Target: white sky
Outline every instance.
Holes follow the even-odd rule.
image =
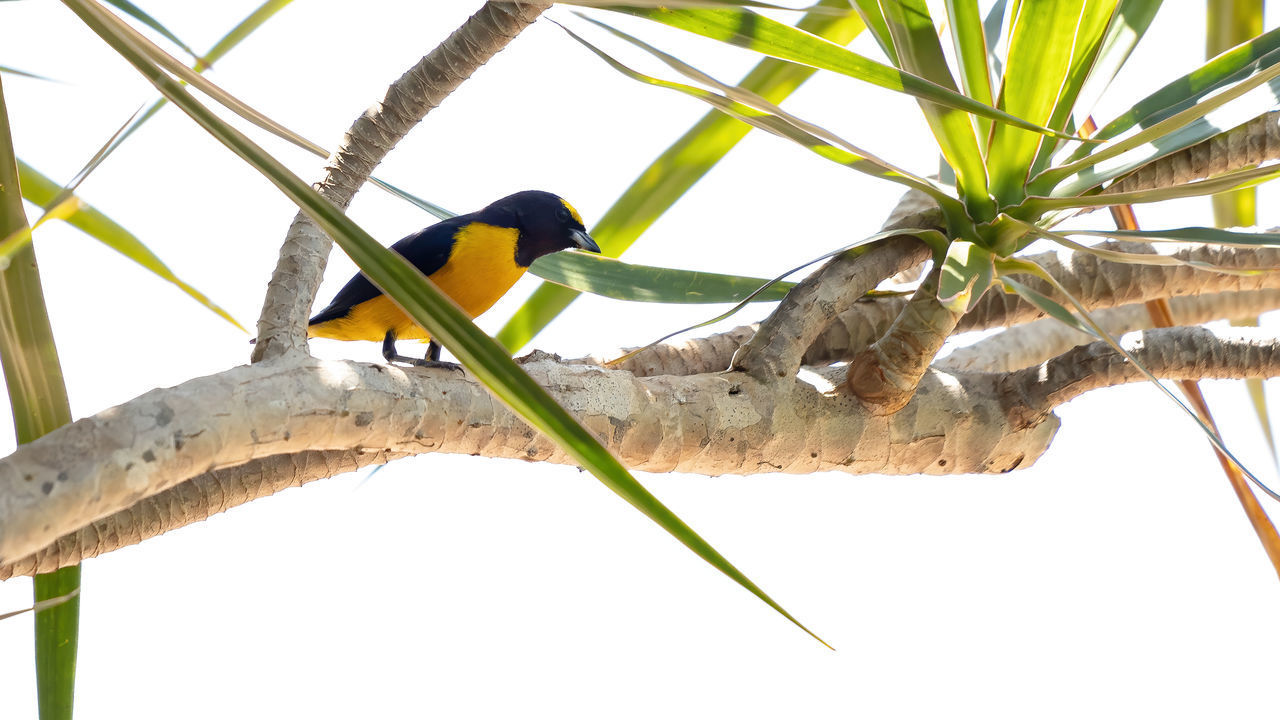
[[[682,547],[587,475],[570,468],[435,454],[307,485],[85,564],[78,710],[83,718],[439,716],[453,718],[909,717],[1255,716],[1277,705],[1280,586],[1201,435],[1148,386],[1099,392],[1063,407],[1060,437],[1037,466],[1001,477],[640,476],[646,485],[798,617],[840,650],[827,651]],[[591,225],[645,165],[705,111],[694,101],[622,79],[547,22],[537,23],[429,117],[377,171],[382,178],[456,211],[468,211],[515,190],[541,187],[569,198]],[[81,194],[147,242],[178,273],[251,327],[293,208],[263,180],[169,107],[84,184]],[[74,412],[86,416],[145,392],[247,361],[247,337],[153,277],[71,229],[51,227],[38,236],[37,249]],[[652,229],[627,257],[638,262],[768,275],[874,231],[897,193],[770,137],[753,134]],[[400,74],[481,4],[470,2],[354,4],[312,0],[288,8],[218,65],[209,77],[269,115],[327,147]],[[56,3],[0,3],[0,63],[64,80],[64,84],[4,77],[19,156],[59,181],[69,177],[153,91]],[[937,165],[914,103],[842,78],[820,78],[799,91],[787,107],[914,171],[930,173]],[[649,340],[714,312],[587,299],[578,302],[535,345],[568,356]],[[1098,116],[1104,119],[1201,61],[1201,3],[1170,2],[1144,47]],[[5,717],[35,717],[29,618],[0,622],[0,683]],[[208,47],[258,2],[153,2],[143,6],[196,49]],[[1205,384],[1225,435],[1254,471],[1274,482],[1276,474],[1240,384]],[[372,189],[356,198],[352,217],[388,244],[431,220]],[[634,23],[652,39],[727,80],[740,76],[754,57]],[[1207,201],[1139,209],[1147,227],[1208,223]],[[378,361],[376,344],[315,343],[318,355]],[[319,178],[322,163],[263,138],[305,178]],[[0,611],[30,603],[29,580],[0,583]],[[530,280],[480,322],[494,331],[534,284]],[[354,271],[347,258],[333,256],[322,302]]]

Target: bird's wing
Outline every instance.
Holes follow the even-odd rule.
[[[439,270],[447,262],[453,243],[453,237],[461,225],[458,221],[461,217],[431,226],[406,237],[392,245],[391,249],[407,259],[425,275],[429,276]],[[362,274],[357,274],[338,292],[330,304],[311,319],[308,324],[313,325],[345,317],[355,305],[374,299],[383,293]]]

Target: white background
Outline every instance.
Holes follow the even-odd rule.
[[[934,478],[861,476],[639,477],[645,484],[799,618],[839,649],[828,651],[684,549],[589,476],[571,468],[433,454],[291,490],[85,564],[78,710],[81,717],[730,717],[1232,717],[1275,712],[1280,586],[1202,436],[1151,387],[1133,386],[1093,394],[1063,407],[1060,437],[1037,465],[1008,475]],[[529,30],[434,112],[380,167],[379,176],[460,213],[522,188],[546,188],[570,199],[591,224],[654,157],[705,111],[695,101],[624,80],[545,20]],[[277,191],[169,107],[83,184],[81,194],[148,243],[178,273],[252,327],[292,209]],[[50,226],[36,243],[74,414],[89,415],[136,395],[247,361],[247,337],[167,285],[72,229]],[[857,176],[772,137],[753,134],[652,229],[627,257],[638,262],[767,275],[875,231],[899,189]],[[277,120],[329,147],[386,86],[479,6],[479,2],[353,3],[312,0],[288,8],[219,64],[209,77]],[[60,4],[30,2],[0,3],[0,63],[58,78],[55,84],[4,76],[18,155],[58,181],[66,180],[153,91]],[[843,78],[817,78],[795,94],[788,108],[920,173],[937,163],[915,103]],[[715,313],[711,310],[634,305],[584,297],[535,343],[566,356],[637,344]],[[1170,2],[1099,116],[1104,120],[1202,59],[1202,5]],[[30,618],[0,621],[0,714],[34,718]],[[194,4],[152,0],[143,6],[196,49],[208,47],[256,5],[255,0]],[[1205,384],[1226,436],[1256,473],[1275,481],[1275,472],[1241,384]],[[422,213],[367,189],[350,209],[357,222],[388,243],[431,221]],[[680,34],[628,24],[724,79],[739,77],[755,58]],[[1206,200],[1139,210],[1148,228],[1209,222]],[[318,355],[379,361],[376,345],[316,342]],[[321,162],[263,137],[303,178],[319,178]],[[30,603],[29,579],[0,583],[0,611]],[[528,279],[480,323],[492,332],[535,284]],[[321,293],[324,302],[354,270],[335,253]]]

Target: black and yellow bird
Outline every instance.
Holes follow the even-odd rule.
[[[472,318],[486,311],[508,291],[538,257],[573,247],[597,253],[601,250],[586,231],[580,215],[571,205],[556,195],[541,191],[523,191],[498,200],[481,210],[445,220],[406,237],[390,246],[429,278]],[[348,340],[382,341],[382,355],[387,361],[429,366],[439,361],[440,345],[378,289],[362,274],[357,274],[337,294],[332,302],[309,321],[308,337]],[[399,339],[414,339],[430,343],[425,360],[398,355],[394,343]]]

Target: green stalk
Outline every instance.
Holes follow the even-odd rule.
[[[0,273],[0,357],[12,409],[18,445],[27,443],[71,421],[69,403],[42,290],[34,248],[30,244],[17,253],[8,267]],[[41,720],[68,720],[72,717],[79,614],[79,597],[35,614],[35,653],[39,712]],[[27,227],[3,91],[0,85],[0,238]],[[34,577],[35,602],[65,595],[77,590],[81,581],[79,565]]]

